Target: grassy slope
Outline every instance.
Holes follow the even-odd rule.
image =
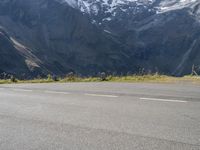
[[[200,83],[200,76],[191,76],[179,77],[175,77],[160,75],[148,75],[138,76],[135,75],[131,76],[127,76],[117,77],[109,76],[107,77],[105,82],[148,82],[163,83],[180,82],[187,82]],[[57,83],[58,82],[63,83],[68,82],[101,82],[101,79],[97,77],[81,78],[77,77],[73,77],[67,78],[67,77],[62,79],[58,79]],[[57,81],[54,81],[50,78],[46,79],[42,79],[26,80],[18,80],[14,83],[50,83],[55,82]],[[9,80],[0,80],[0,84],[13,83]]]

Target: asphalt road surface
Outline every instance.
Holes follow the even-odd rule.
[[[200,150],[200,85],[185,83],[173,84],[115,83],[69,83],[63,84],[60,83],[56,84],[28,84],[6,85],[0,85],[0,150]]]

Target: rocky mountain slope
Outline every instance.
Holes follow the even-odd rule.
[[[177,75],[189,74],[191,71],[191,67],[193,64],[199,66],[200,62],[199,58],[200,54],[199,48],[200,14],[200,0],[109,0],[79,0],[72,4],[69,0],[65,0],[70,6],[81,11],[81,12],[90,16],[91,22],[112,36],[117,37],[128,49],[127,54],[135,61],[134,64],[139,68],[143,68],[147,71],[158,71],[166,74]]]
[[[50,74],[64,75],[72,71],[82,75],[94,75],[101,71],[120,74],[129,72],[136,73],[143,71],[146,72],[158,72],[173,75],[182,75],[191,73],[192,64],[200,65],[200,2],[197,0],[1,0],[0,4],[0,73],[5,72],[19,76],[32,77]]]
[[[18,52],[16,48],[12,50],[24,57],[21,59],[17,59],[19,62],[15,62],[20,66],[26,64],[29,69],[29,64],[34,64],[31,69],[28,75],[33,74],[32,72],[38,72],[39,76],[41,73],[38,69],[42,70],[42,75],[49,74],[47,73],[62,75],[66,74],[72,71],[85,75],[91,75],[104,70],[116,71],[117,70],[126,70],[127,66],[126,57],[123,52],[119,43],[90,23],[89,19],[76,10],[68,6],[53,0],[14,0],[10,1],[0,1],[0,22],[1,28],[5,30],[12,41],[13,47],[15,43],[25,48]],[[14,74],[19,74],[15,71],[19,68],[11,70],[6,68],[6,64],[2,64],[2,71],[8,72]],[[29,54],[33,55],[36,59],[24,59],[30,56]],[[27,75],[27,70],[23,68],[20,72]],[[40,66],[35,64],[34,60],[40,61]],[[9,51],[2,47],[3,51]],[[9,58],[5,58],[9,61],[13,61]],[[26,53],[22,50],[28,51]]]

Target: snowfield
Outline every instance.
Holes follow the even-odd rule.
[[[59,0],[60,2],[65,3],[76,9],[79,9],[82,13],[91,15],[92,17],[91,22],[100,24],[105,21],[109,22],[110,21],[118,15],[116,14],[128,13],[132,13],[133,15],[137,15],[137,14],[145,11],[158,13],[163,13],[174,10],[181,9],[188,7],[193,7],[198,3],[200,3],[199,0],[148,0]]]

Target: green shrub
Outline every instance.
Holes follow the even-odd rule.
[[[101,73],[100,74],[100,80],[102,81],[106,81],[106,74],[107,73],[103,72]]]
[[[47,80],[50,81],[54,80],[51,78],[53,78],[51,74],[48,74],[47,76]]]
[[[12,75],[10,79],[11,82],[17,82],[17,79]]]
[[[66,77],[67,81],[73,82],[76,81],[77,77],[76,76],[73,72],[71,72],[67,74]]]

